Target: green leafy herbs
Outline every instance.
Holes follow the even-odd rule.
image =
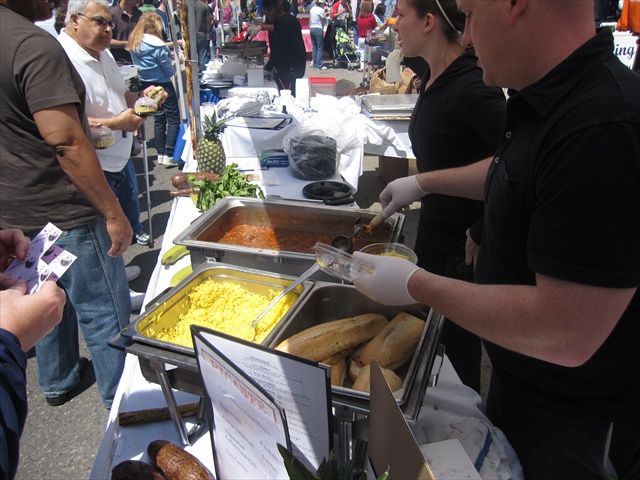
[[[278,449],[284,461],[285,467],[291,480],[366,480],[366,473],[363,472],[358,476],[354,478],[353,465],[351,461],[339,466],[338,461],[333,451],[330,452],[328,459],[324,459],[316,472],[312,472],[285,447],[278,443]],[[386,480],[388,476],[388,470],[376,479],[379,480]]]
[[[213,182],[206,179],[195,179],[193,175],[188,175],[188,182],[191,187],[199,187],[199,191],[196,203],[196,207],[201,210],[206,210],[210,208],[223,198],[229,196],[247,197],[256,198],[264,198],[264,194],[259,186],[249,182],[249,175],[243,174],[238,171],[236,162],[227,166],[217,181]]]

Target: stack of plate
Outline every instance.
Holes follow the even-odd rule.
[[[361,103],[362,112],[368,117],[373,120],[409,120],[418,98],[417,94],[388,94],[384,95],[367,95],[363,96]]]

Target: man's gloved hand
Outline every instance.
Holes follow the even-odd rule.
[[[383,208],[383,213],[386,219],[406,205],[409,205],[423,197],[426,193],[420,187],[415,176],[410,176],[397,179],[388,184],[386,188],[380,194],[379,199]]]
[[[354,252],[353,257],[373,267],[374,272],[370,274],[358,272],[351,272],[351,279],[357,290],[378,303],[391,306],[403,306],[417,303],[408,292],[407,285],[410,278],[420,268],[411,262],[403,258],[392,256],[371,255],[360,252]]]

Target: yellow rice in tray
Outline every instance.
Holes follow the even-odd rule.
[[[186,314],[180,314],[180,320],[172,327],[156,331],[151,327],[145,333],[148,337],[188,347],[193,347],[190,329],[191,324],[202,326],[237,337],[257,343],[261,343],[282,317],[291,307],[297,298],[297,294],[293,292],[288,294],[270,309],[254,329],[251,325],[253,321],[280,291],[270,290],[268,296],[251,292],[239,284],[227,281],[217,281],[213,279],[208,279],[192,289],[188,294],[191,304]]]

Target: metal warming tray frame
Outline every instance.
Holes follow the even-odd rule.
[[[444,319],[442,315],[424,306],[394,307],[383,306],[360,294],[353,286],[317,281],[309,293],[292,308],[286,320],[280,322],[267,346],[273,347],[298,330],[323,322],[365,313],[381,313],[391,319],[402,310],[425,320],[425,326],[410,365],[399,372],[404,378],[402,390],[396,398],[407,421],[414,422],[418,416],[427,387],[436,385],[441,364],[434,369],[435,357],[443,357],[443,347],[438,343]],[[141,371],[144,378],[161,386],[175,427],[184,444],[188,444],[201,433],[204,423],[203,417],[198,419],[192,432],[187,433],[178,412],[172,388],[202,397],[204,393],[193,349],[170,348],[163,342],[135,341],[136,337],[124,331],[109,342],[111,346],[121,349],[138,357]],[[349,423],[345,418],[355,419],[356,415],[369,415],[369,394],[343,387],[332,387],[332,403],[341,418],[342,428]],[[163,302],[163,295],[153,307]]]
[[[186,229],[174,238],[174,243],[185,246],[189,249],[194,267],[210,259],[226,263],[295,276],[299,276],[315,262],[315,256],[311,250],[307,253],[254,248],[226,244],[208,240],[206,238],[219,238],[232,226],[245,223],[304,232],[316,233],[320,236],[333,238],[338,235],[349,236],[353,234],[357,220],[369,223],[377,213],[357,209],[281,200],[271,200],[236,197],[226,197],[201,215]],[[368,243],[393,242],[402,242],[402,230],[404,223],[404,215],[396,213],[386,219],[384,223],[370,234],[362,237]],[[337,282],[336,278],[319,271],[313,278],[324,281]]]

